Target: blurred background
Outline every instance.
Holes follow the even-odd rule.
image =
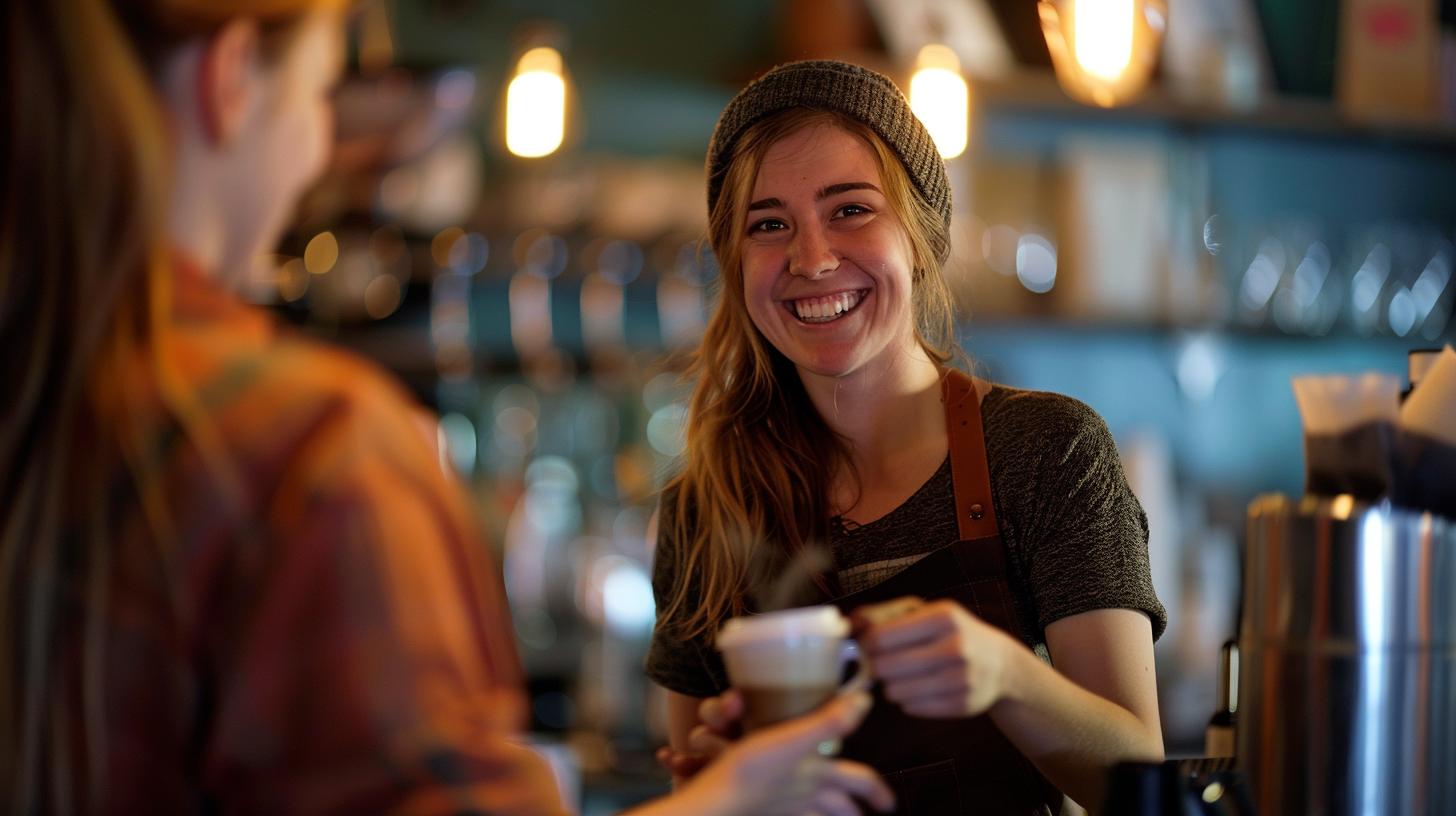
[[[281,254],[258,267],[250,294],[305,330],[377,359],[441,414],[440,434],[454,466],[472,487],[502,560],[532,695],[533,739],[554,759],[568,793],[587,814],[605,813],[665,789],[650,752],[666,740],[659,696],[640,672],[654,614],[645,533],[657,490],[679,451],[688,385],[679,376],[704,324],[718,274],[705,242],[704,154],[717,114],[737,89],[776,62],[813,57],[850,58],[900,81],[947,156],[955,194],[953,257],[945,271],[962,305],[964,347],[995,381],[1078,396],[1107,419],[1149,520],[1154,581],[1172,620],[1157,648],[1164,727],[1170,754],[1197,754],[1213,706],[1218,647],[1235,629],[1244,506],[1261,491],[1301,492],[1303,451],[1289,376],[1306,372],[1405,371],[1406,351],[1451,341],[1456,249],[1456,3],[1449,0],[656,0],[372,0],[356,16],[351,72],[338,92],[337,152],[330,176],[307,198]]]

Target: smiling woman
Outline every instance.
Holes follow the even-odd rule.
[[[722,291],[701,345],[682,470],[663,499],[685,512],[664,512],[664,536],[680,542],[688,570],[720,577],[697,594],[683,585],[671,587],[660,600],[661,618],[677,621],[690,634],[701,635],[743,608],[750,570],[773,574],[779,561],[827,541],[832,473],[851,467],[846,441],[821,421],[807,385],[858,371],[862,379],[876,377],[876,365],[903,373],[905,353],[923,363],[947,364],[957,352],[951,294],[939,272],[949,251],[949,181],[931,140],[906,109],[880,130],[895,128],[901,137],[895,147],[859,110],[825,103],[841,80],[864,90],[864,98],[878,101],[899,91],[884,77],[844,63],[808,62],[779,68],[749,87],[770,92],[804,76],[811,80],[811,93],[791,97],[808,103],[758,109],[747,89],[723,111],[710,149],[708,192],[711,242],[723,274]],[[863,296],[850,317],[818,324],[798,318],[801,310],[812,318],[844,293]],[[859,331],[871,322],[877,333],[862,344]],[[771,544],[748,559],[750,541]],[[847,261],[846,238],[856,249]]]
[[[1059,395],[1007,389],[955,370],[954,311],[940,269],[947,256],[951,204],[947,173],[930,137],[889,79],[845,62],[805,62],[778,67],[743,90],[723,112],[710,145],[708,192],[712,244],[722,271],[722,289],[700,350],[680,469],[662,494],[653,580],[660,613],[646,669],[667,690],[672,747],[663,758],[678,776],[687,776],[714,744],[698,721],[699,699],[724,694],[727,682],[711,636],[725,618],[758,610],[755,599],[819,550],[830,555],[802,602],[831,602],[851,614],[880,685],[877,705],[844,750],[887,776],[905,813],[1055,813],[1066,794],[1096,808],[1106,772],[1118,760],[1162,757],[1151,648],[1166,619],[1150,583],[1145,517],[1128,487],[1106,426],[1087,406]]]

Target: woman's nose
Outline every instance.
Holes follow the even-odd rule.
[[[833,248],[826,232],[822,227],[815,225],[798,229],[790,244],[789,273],[808,278],[817,278],[838,268],[840,260]]]

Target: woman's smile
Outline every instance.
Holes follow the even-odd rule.
[[[812,296],[782,301],[783,305],[798,321],[807,325],[822,325],[838,321],[856,310],[867,298],[873,290],[867,288],[842,291],[823,295]]]

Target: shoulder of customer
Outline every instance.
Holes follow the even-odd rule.
[[[191,359],[188,387],[206,421],[217,428],[229,458],[258,489],[267,490],[270,483],[307,478],[311,490],[328,490],[330,480],[350,482],[351,468],[366,460],[384,460],[404,473],[415,473],[428,482],[444,476],[438,455],[434,418],[389,375],[367,360],[289,331],[281,331],[264,341],[220,347],[211,359]]]
[[[173,434],[167,477],[188,532],[189,580],[198,584],[197,596],[220,599],[196,622],[230,682],[223,693],[245,696],[248,704],[218,703],[223,721],[214,732],[260,734],[291,749],[277,760],[299,778],[368,755],[365,783],[391,791],[402,786],[397,771],[443,761],[452,771],[436,781],[442,796],[473,810],[558,813],[548,770],[529,751],[514,745],[524,711],[519,668],[500,579],[466,496],[431,442],[433,420],[389,374],[357,356],[288,331],[275,331],[251,311],[179,326],[174,362],[203,433]],[[242,495],[235,527],[216,513],[213,495]],[[308,671],[278,671],[278,666],[336,666],[349,683],[331,683]],[[207,752],[214,768],[249,761],[220,744]],[[390,733],[388,723],[410,723],[409,735]],[[268,649],[234,650],[236,643],[267,643]],[[311,738],[325,732],[337,735],[326,746]]]

